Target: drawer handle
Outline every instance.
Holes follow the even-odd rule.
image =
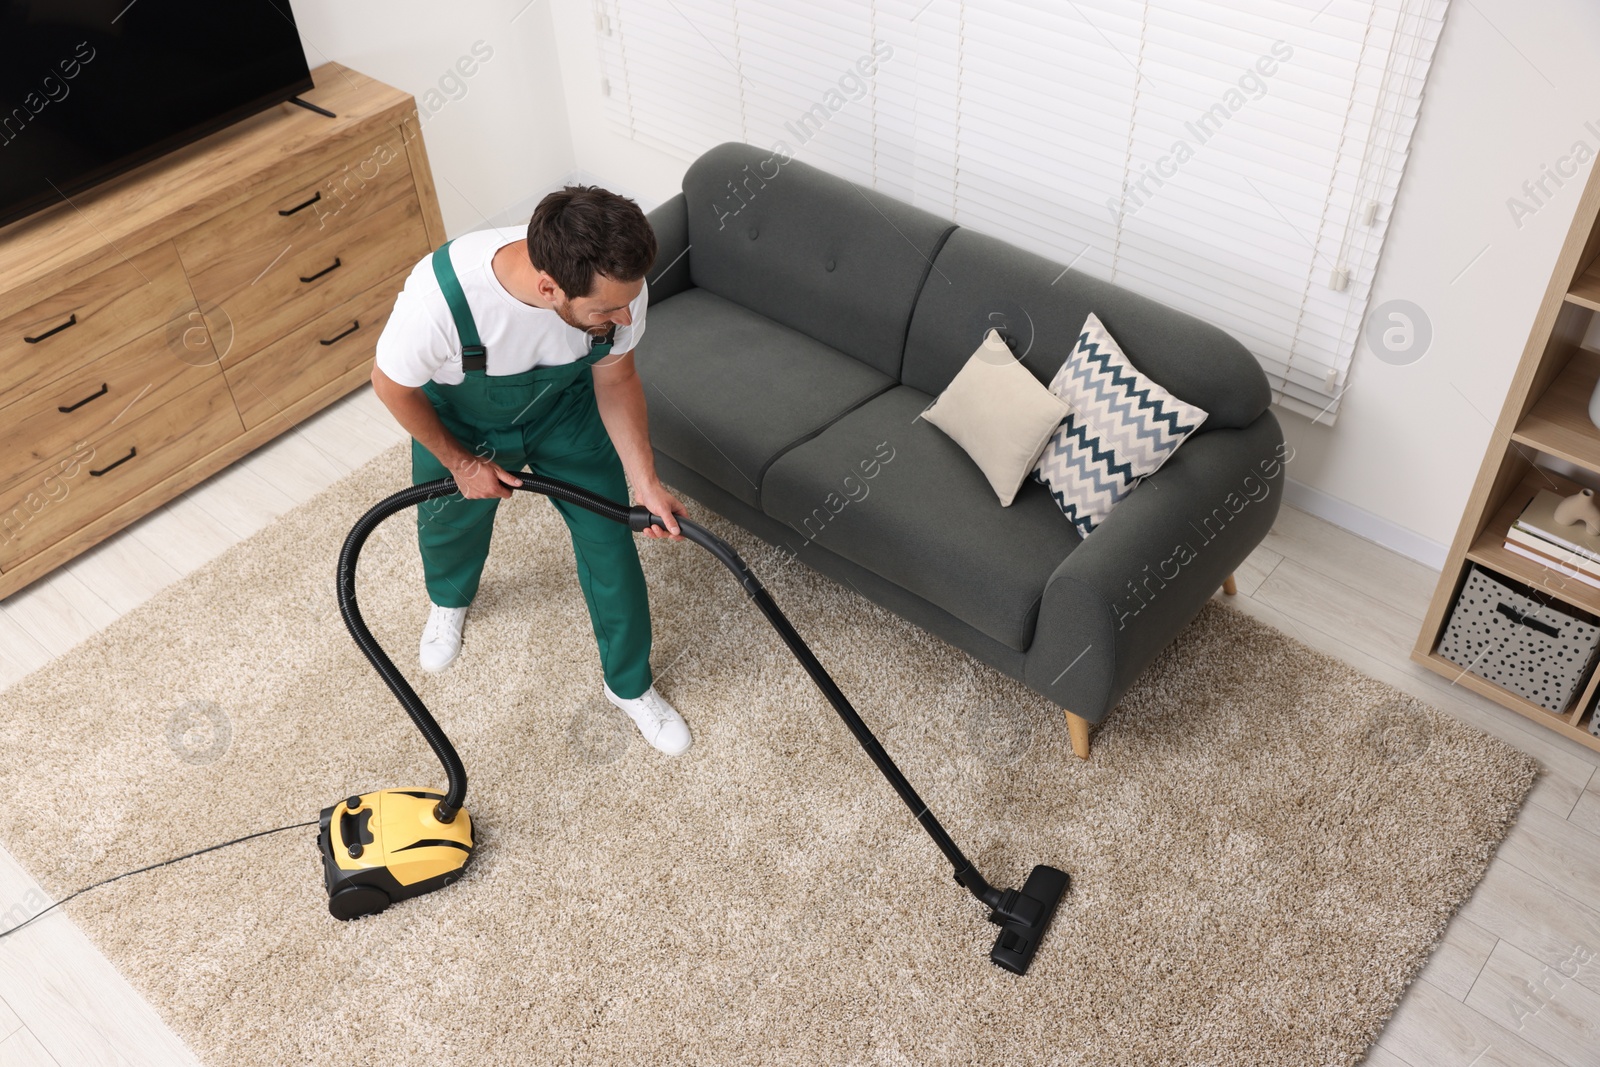
[[[303,283],[309,283],[327,274],[340,266],[341,266],[341,259],[336,257],[335,262],[328,267],[308,277],[301,277],[299,280]]]
[[[1561,634],[1557,627],[1535,619],[1531,616],[1517,613],[1515,609],[1504,603],[1500,603],[1496,608],[1497,612],[1504,615],[1513,621],[1521,624],[1552,637],[1557,637]]]
[[[330,339],[320,340],[319,343],[323,346],[330,346],[360,329],[360,325],[358,320],[353,320],[352,326]]]
[[[119,466],[136,457],[136,447],[130,447],[130,451],[127,455],[103,468],[98,470],[92,470],[89,472],[91,476],[98,477],[102,476]]]
[[[312,205],[320,200],[320,190],[312,198],[297,206],[288,210],[279,210],[278,213],[281,217],[288,217]]]
[[[70,413],[85,405],[91,401],[107,394],[108,390],[108,383],[103,383],[98,391],[83,399],[75,403],[68,406],[58,406],[58,411],[62,413]]]
[[[78,323],[74,312],[70,319],[66,322],[42,334],[35,337],[24,336],[24,341],[29,344],[36,344]]]

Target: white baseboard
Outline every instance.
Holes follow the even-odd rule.
[[[1377,544],[1414,560],[1434,570],[1442,570],[1448,551],[1448,546],[1430,540],[1410,530],[1320,490],[1291,479],[1285,479],[1284,499],[1287,504],[1329,522]]]

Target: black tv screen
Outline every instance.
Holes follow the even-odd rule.
[[[313,87],[288,0],[0,0],[0,226],[60,201],[99,182]]]

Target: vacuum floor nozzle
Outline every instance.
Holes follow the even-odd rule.
[[[1002,927],[990,954],[991,962],[1018,975],[1025,974],[1070,882],[1068,874],[1047,865],[1034,866],[1021,890],[1006,890],[1000,908],[992,910],[989,919]]]

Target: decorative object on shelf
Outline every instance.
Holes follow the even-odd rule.
[[[1596,427],[1600,429],[1600,380],[1597,380],[1589,401],[1587,410],[1590,420]]]
[[[1563,499],[1554,511],[1554,518],[1557,523],[1568,526],[1583,523],[1589,536],[1600,536],[1600,507],[1596,506],[1593,490],[1585,488],[1576,493]]]
[[[1508,530],[1504,546],[1508,551],[1596,588],[1600,588],[1600,537],[1562,524],[1559,520],[1562,507],[1574,500],[1582,500],[1582,492],[1566,498],[1548,490],[1539,490]],[[1595,507],[1591,498],[1588,506]]]
[[[1474,564],[1456,601],[1438,649],[1441,656],[1468,671],[1513,692],[1555,714],[1563,714],[1576,697],[1600,650],[1600,620]]]

